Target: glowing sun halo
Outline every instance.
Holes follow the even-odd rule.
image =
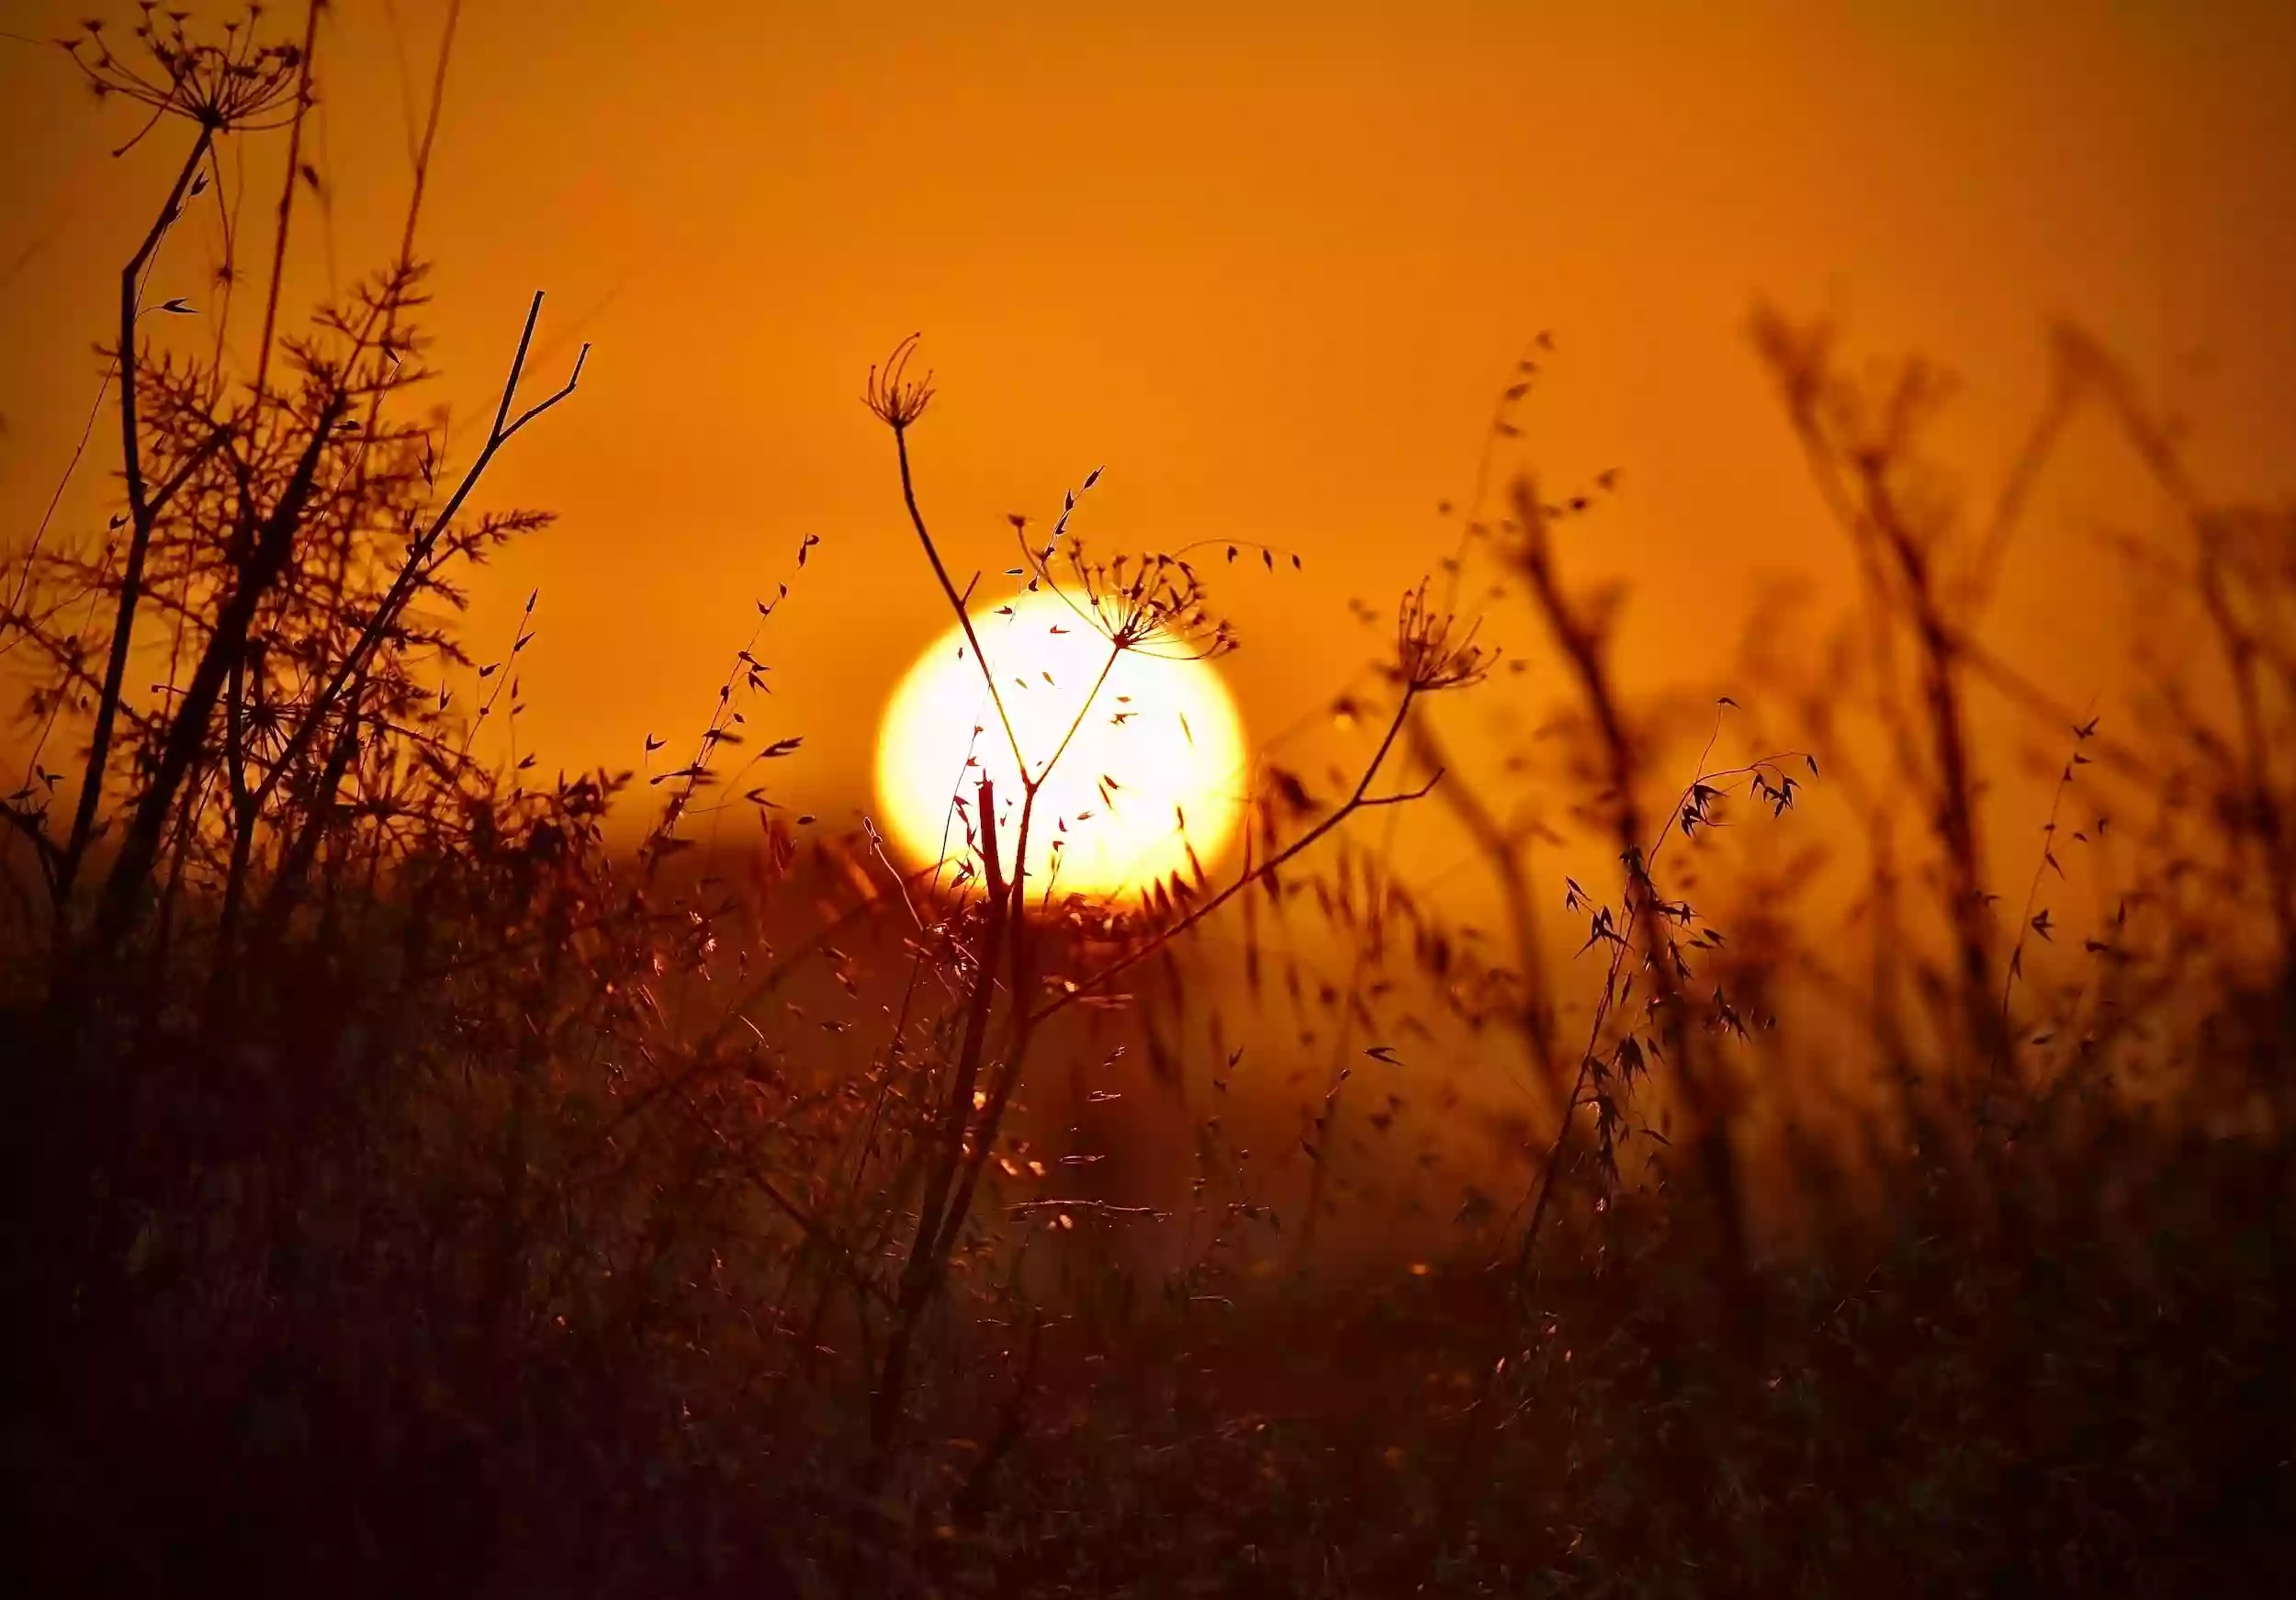
[[[1214,666],[1157,655],[1155,642],[1118,655],[1096,694],[1092,687],[1111,657],[1109,643],[1055,594],[1017,596],[1009,614],[985,610],[974,622],[1030,772],[1038,772],[1076,728],[1037,798],[1029,852],[1031,897],[1074,892],[1113,897],[1175,873],[1190,873],[1189,847],[1208,871],[1235,833],[1244,783],[1244,745],[1237,712]],[[974,807],[983,773],[992,780],[1000,815],[999,846],[1009,866],[1022,790],[1012,750],[961,628],[953,625],[911,668],[886,707],[879,736],[875,783],[888,833],[912,864],[956,862],[969,854],[964,817],[951,805],[957,795]]]

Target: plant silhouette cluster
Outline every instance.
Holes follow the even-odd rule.
[[[688,743],[650,738],[636,770],[553,776],[520,740],[521,667],[547,608],[530,594],[512,638],[478,649],[458,621],[472,570],[549,518],[489,503],[488,472],[527,426],[578,415],[581,357],[542,377],[534,296],[492,407],[467,432],[415,406],[430,371],[417,227],[427,135],[399,257],[292,333],[277,319],[318,36],[313,6],[296,44],[148,7],[121,51],[96,24],[64,46],[92,83],[183,133],[186,158],[127,262],[104,381],[118,468],[101,527],[40,526],[11,546],[0,649],[18,669],[27,770],[5,802],[0,1049],[11,1099],[12,1488],[37,1531],[19,1557],[39,1592],[404,1593],[1478,1595],[2261,1590],[2287,1578],[2296,1429],[2296,517],[2212,500],[2128,372],[2075,330],[2053,334],[2054,387],[1998,498],[1973,527],[1923,442],[1947,386],[1927,364],[1854,382],[1829,331],[1761,311],[1752,342],[1862,585],[1851,624],[1728,667],[1730,694],[1630,695],[1617,671],[1618,598],[1577,572],[1619,474],[1561,493],[1511,458],[1555,352],[1543,334],[1500,395],[1454,558],[1383,609],[1373,670],[1333,697],[1328,742],[1277,740],[1254,765],[1240,862],[1200,861],[1118,900],[1066,894],[1030,844],[1063,825],[1039,801],[1125,653],[1201,659],[1237,648],[1211,575],[1279,580],[1300,558],[1230,544],[1099,558],[1075,525],[1096,468],[1040,535],[1019,515],[1010,585],[1065,601],[1107,662],[1063,738],[1027,747],[979,645],[985,598],[927,511],[934,384],[912,336],[867,376],[863,401],[891,440],[886,510],[966,637],[1017,790],[978,773],[951,794],[951,861],[917,867],[781,802],[802,742],[764,700],[778,583]],[[1987,644],[1983,618],[2035,484],[2077,414],[2111,423],[2160,492],[2111,542],[2178,637],[2119,717],[2065,706]],[[233,141],[276,134],[287,147],[269,273],[220,272],[262,290],[261,326],[144,292]],[[1976,705],[2021,717],[2045,764],[1998,807]],[[1496,907],[1491,927],[1462,921],[1405,822],[1453,839]],[[1846,918],[1809,900],[1822,868],[1858,884]],[[2037,839],[1986,838],[2030,811]]]

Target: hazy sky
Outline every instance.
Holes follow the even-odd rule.
[[[1320,702],[1377,643],[1346,614],[1357,594],[1381,610],[1451,542],[1435,504],[1467,492],[1492,394],[1538,330],[1559,346],[1524,419],[1527,456],[1564,480],[1624,468],[1615,508],[1572,529],[1569,560],[1589,577],[1631,573],[1628,676],[1648,685],[1719,665],[1766,574],[1846,571],[1742,332],[1754,297],[1840,314],[1861,347],[1934,354],[1969,380],[1947,440],[1985,485],[2043,390],[2043,318],[2080,319],[2200,424],[2196,458],[2226,489],[2286,490],[2296,393],[2296,6],[1618,4],[778,6],[471,0],[462,17],[422,242],[438,265],[431,326],[459,410],[496,382],[529,292],[546,288],[545,372],[595,342],[580,396],[518,442],[487,494],[564,513],[481,586],[475,653],[490,658],[531,585],[541,589],[524,739],[568,763],[635,763],[647,732],[692,738],[731,653],[809,532],[823,539],[767,640],[786,732],[808,740],[781,775],[794,801],[848,817],[863,794],[875,710],[944,617],[900,516],[888,439],[857,401],[865,368],[903,333],[921,328],[942,395],[915,437],[925,501],[962,568],[1008,566],[1007,512],[1047,514],[1090,467],[1108,468],[1080,525],[1104,546],[1258,539],[1304,555],[1301,576],[1241,575],[1227,593],[1246,645],[1227,665],[1251,728],[1264,734]],[[0,254],[9,333],[0,351],[0,507],[14,547],[55,485],[94,394],[107,299],[186,140],[171,125],[118,161],[128,108],[94,105],[58,51],[0,39]],[[424,94],[444,8],[436,0],[338,0],[322,26],[314,158],[333,203],[298,240],[294,288],[305,299],[383,261],[405,206],[409,110]],[[2089,603],[2120,592],[2084,541],[2125,507],[2125,476],[2093,429],[2050,480],[1992,625],[2073,703],[2110,682],[2110,632]],[[208,303],[207,237],[173,241],[153,290]],[[249,147],[242,226],[266,251],[276,141]],[[10,34],[55,35],[101,0],[9,0]],[[65,515],[99,529],[111,446],[101,429]],[[1498,615],[1501,643],[1533,643],[1520,616]]]

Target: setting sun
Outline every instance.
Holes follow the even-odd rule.
[[[851,1595],[1421,1594],[2296,1593],[2296,0],[1299,4],[781,6],[732,0],[0,0],[0,1117],[21,1593],[339,1593]]]
[[[1155,643],[1120,653],[1059,596],[1039,592],[982,614],[974,623],[1032,776],[1059,752],[1038,798],[1028,856],[1033,889],[1114,896],[1190,869],[1189,850],[1207,869],[1234,834],[1244,789],[1244,739],[1237,712],[1215,668],[1207,661],[1159,654]],[[960,626],[951,625],[909,670],[887,705],[879,734],[875,785],[890,834],[908,860],[921,865],[968,854],[964,817],[951,799],[972,806],[983,775],[993,780],[1007,851],[1017,828],[1021,787],[1011,748]]]

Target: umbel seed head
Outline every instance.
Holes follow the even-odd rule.
[[[933,396],[930,369],[920,378],[912,380],[906,377],[907,366],[919,344],[922,334],[912,333],[902,340],[881,366],[872,366],[864,394],[864,402],[878,420],[900,433],[919,418]]]
[[[203,41],[189,32],[189,13],[171,11],[160,17],[147,5],[142,20],[132,31],[138,62],[115,51],[104,37],[100,20],[84,22],[82,35],[59,41],[100,96],[118,96],[149,108],[153,116],[146,130],[163,116],[182,117],[217,134],[276,128],[291,120],[302,98],[301,51],[294,43],[257,44],[254,22],[260,11],[251,7],[244,23],[227,24],[222,43]]]

